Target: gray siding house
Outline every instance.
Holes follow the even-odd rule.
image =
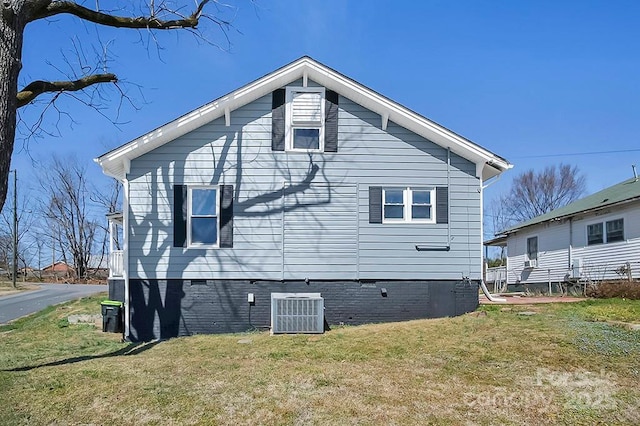
[[[109,215],[113,235],[121,225],[124,243],[121,251],[112,245],[110,295],[125,302],[125,336],[131,340],[146,340],[202,333],[236,332],[273,327],[276,294],[322,298],[325,324],[354,324],[456,315],[476,309],[482,269],[482,193],[484,182],[511,168],[510,162],[306,56],[95,159],[105,173],[123,182],[123,213]],[[285,315],[297,315],[294,305]]]

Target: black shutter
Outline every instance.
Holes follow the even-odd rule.
[[[220,248],[228,248],[233,247],[233,185],[221,185],[220,190]]]
[[[173,219],[174,217],[173,226],[173,247],[187,247],[187,241],[187,186],[183,185],[174,185],[174,210]]]
[[[338,94],[333,91],[327,90],[325,94],[325,122],[324,137],[325,141],[324,148],[324,152],[337,152],[338,148]]]
[[[382,187],[369,187],[369,223],[382,223]]]
[[[448,195],[448,187],[436,187],[436,223],[441,224],[446,224],[449,222]]]
[[[272,92],[272,151],[285,151],[285,100],[286,94],[285,89],[278,89]]]

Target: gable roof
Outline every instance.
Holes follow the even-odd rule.
[[[379,114],[384,124],[389,120],[475,163],[484,181],[495,176],[512,167],[508,161],[465,138],[345,76],[307,56],[305,56],[242,87],[184,115],[94,159],[102,167],[104,174],[123,180],[128,172],[130,161],[212,121],[223,116],[227,117],[235,110],[292,82],[302,78],[304,82],[310,79],[364,107]]]
[[[63,261],[57,261],[55,262],[47,265],[41,268],[42,271],[44,271],[48,269],[58,267],[56,266],[60,265],[64,267],[68,270],[73,270],[74,268],[73,266]]]
[[[640,179],[636,178],[632,178],[573,202],[565,206],[516,225],[502,232],[502,234],[509,234],[526,227],[546,222],[559,220],[573,216],[577,214],[593,211],[636,200],[640,200]]]

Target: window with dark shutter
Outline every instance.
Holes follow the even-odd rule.
[[[445,224],[449,223],[448,192],[448,187],[369,187],[369,223],[420,223],[427,224],[432,223]]]
[[[207,186],[200,185],[194,186],[174,185],[173,240],[174,247],[181,247],[226,248],[233,247],[233,198],[234,194],[233,185]]]
[[[326,152],[338,152],[338,101],[339,97],[337,93],[320,87],[291,87],[284,89],[278,89],[272,92],[272,151]]]

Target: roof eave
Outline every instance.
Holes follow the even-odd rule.
[[[102,155],[94,160],[103,169],[104,173],[121,181],[125,178],[130,161],[204,125],[261,97],[300,78],[309,79],[339,93],[347,98],[413,132],[481,166],[478,177],[486,180],[509,169],[513,166],[507,161],[463,137],[387,98],[351,79],[305,56],[241,88],[190,112],[158,128]]]
[[[509,235],[526,228],[543,224],[547,223],[556,222],[564,220],[580,215],[588,213],[595,212],[612,207],[625,204],[636,201],[640,200],[640,197],[632,197],[627,199],[600,206],[594,208],[590,208],[562,215],[547,219],[542,221],[524,225],[520,226],[513,227],[503,231],[502,230],[502,234]]]

